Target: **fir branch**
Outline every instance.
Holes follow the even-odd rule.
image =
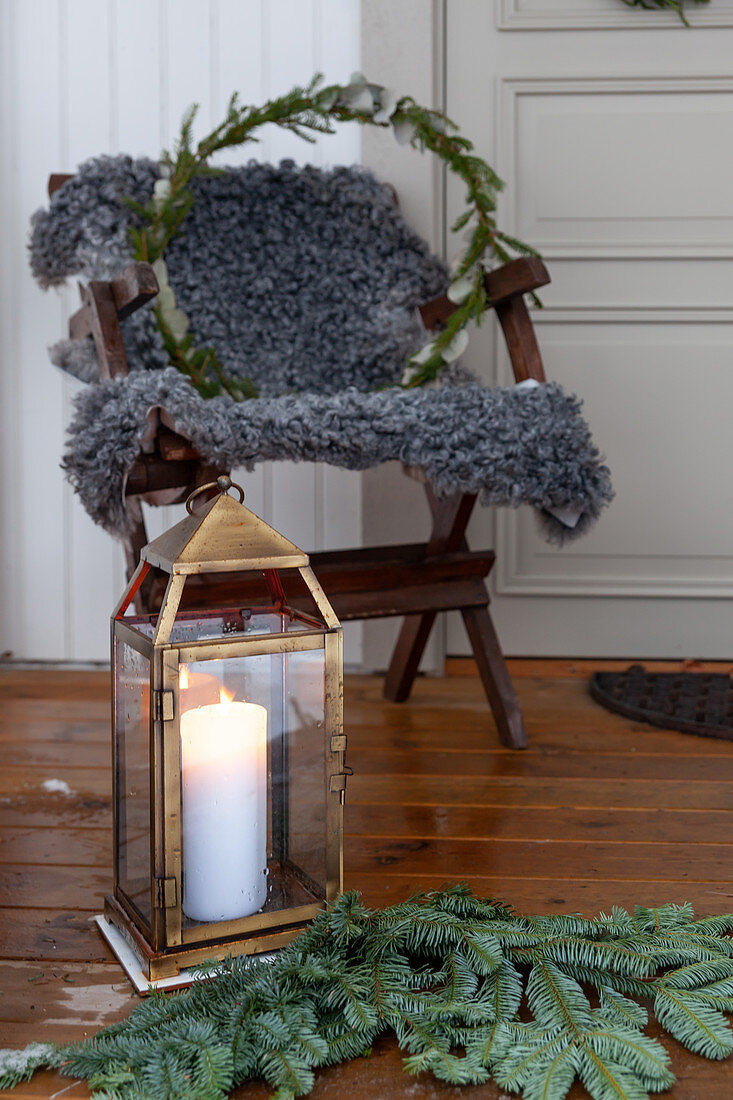
[[[309,1093],[319,1067],[358,1057],[390,1028],[405,1052],[405,1069],[457,1084],[473,1084],[492,1079],[529,1100],[561,1100],[578,1078],[596,1100],[640,1100],[673,1084],[666,1049],[644,1033],[648,1015],[637,999],[652,1000],[660,1025],[687,1048],[714,1060],[733,1053],[733,1037],[724,1013],[733,1013],[733,915],[695,920],[690,905],[614,911],[591,921],[578,915],[527,917],[459,886],[419,895],[383,911],[370,911],[355,893],[345,894],[271,962],[245,958],[225,960],[219,973],[178,994],[151,996],[126,1019],[84,1042],[58,1047],[33,1045],[24,1051],[0,1052],[0,1088],[10,1088],[45,1066],[87,1081],[94,1095],[121,1100],[222,1100],[244,1081],[264,1077],[281,1100]],[[533,1019],[521,1022],[517,1016],[524,991]]]

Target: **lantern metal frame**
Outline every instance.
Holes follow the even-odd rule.
[[[244,493],[238,485],[239,503],[226,494],[232,483],[226,476],[199,489],[187,500],[188,517],[142,549],[141,560],[111,618],[112,676],[112,721],[115,869],[113,894],[105,898],[105,916],[131,946],[150,982],[174,976],[182,969],[212,959],[267,951],[282,946],[343,889],[343,809],[348,769],[345,765],[346,738],[343,732],[343,642],[341,625],[309,565],[309,556],[242,505]],[[186,928],[182,908],[182,847],[180,733],[180,667],[194,662],[269,654],[284,654],[323,650],[325,674],[324,697],[325,897],[308,904]],[[125,644],[149,662],[150,892],[150,920],[132,903],[119,882],[120,808],[118,730],[124,724],[115,672],[115,641]],[[253,613],[282,614],[298,628],[263,634],[236,634],[181,641],[171,640],[176,622],[242,613],[230,608],[180,612],[185,580],[196,573],[237,571],[264,574],[271,606],[246,608]],[[168,574],[167,587],[157,616],[124,617],[144,580],[154,567]],[[287,606],[279,570],[294,570],[300,574],[317,610],[318,618]],[[218,494],[198,511],[193,511],[193,498],[205,489],[218,489]]]

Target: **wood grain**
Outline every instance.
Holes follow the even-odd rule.
[[[427,776],[355,775],[348,785],[350,802],[425,804],[429,805],[528,806],[571,806],[590,809],[646,806],[650,808],[727,810],[731,808],[733,793],[730,782],[686,782],[682,779],[652,782],[645,779],[608,779],[596,776],[592,784],[584,777],[546,779],[542,776],[516,777]]]
[[[457,879],[468,883],[477,894],[487,897],[497,897],[518,911],[527,913],[576,912],[592,915],[609,908],[609,900],[628,909],[637,904],[652,907],[671,901],[691,901],[698,913],[733,912],[733,884],[729,882],[698,883],[667,881],[616,880],[602,875],[585,880],[563,879],[556,877],[548,867],[544,877],[527,878],[514,875],[482,876],[466,868],[461,875],[398,873],[386,876],[383,872],[353,872],[350,868],[345,874],[345,888],[360,890],[367,904],[374,906],[391,905],[418,890],[432,890]]]
[[[92,829],[84,827],[67,830],[62,824],[53,829],[29,828],[0,828],[0,866],[36,864],[46,866],[55,864],[78,867],[93,867],[108,868],[111,861],[112,829]]]
[[[621,844],[684,843],[706,844],[713,840],[733,844],[733,810],[684,811],[662,809],[652,810],[628,808],[575,809],[571,807],[498,807],[396,805],[347,804],[345,816],[346,836],[427,837],[458,840],[467,837],[488,840],[595,841],[600,838]]]
[[[345,708],[351,767],[345,818],[345,886],[361,890],[368,905],[389,905],[418,889],[433,889],[448,881],[467,880],[478,893],[499,897],[522,912],[579,911],[591,914],[603,908],[690,900],[700,914],[733,910],[733,746],[646,727],[600,710],[586,694],[586,664],[535,661],[510,664],[530,736],[530,749],[517,754],[496,743],[479,679],[464,674],[442,680],[418,678],[408,707],[384,701],[379,678],[347,678]],[[0,671],[0,1041],[0,1045],[21,1046],[30,1041],[71,1041],[125,1017],[137,1000],[91,921],[111,883],[111,781],[109,765],[108,676],[105,672]],[[313,1100],[360,1096],[385,1100],[408,1095],[416,1100],[500,1100],[501,1092],[492,1085],[460,1091],[424,1078],[405,1078],[395,1041],[385,1038],[376,1043],[371,1057],[319,1072]],[[733,1094],[733,1066],[700,1060],[666,1038],[678,1083],[668,1096],[676,1100]],[[61,1090],[65,1099],[89,1096],[85,1085],[47,1072],[5,1097],[45,1100]],[[256,1083],[237,1090],[239,1100],[264,1100],[270,1091]],[[48,778],[66,781],[68,794],[43,789]],[[576,1085],[571,1097],[587,1095]]]
[[[456,868],[469,868],[472,875],[497,877],[520,874],[527,878],[546,877],[551,871],[558,880],[570,879],[574,881],[600,877],[636,880],[643,878],[671,881],[729,882],[733,855],[732,844],[678,844],[612,843],[582,839],[572,841],[487,839],[383,838],[361,837],[346,839],[345,862],[353,875],[380,870],[386,876],[396,872],[420,875],[431,874],[447,879],[456,874]]]
[[[453,777],[487,777],[562,778],[606,781],[616,779],[656,782],[674,781],[711,782],[733,780],[733,759],[721,760],[717,757],[686,755],[682,758],[661,755],[596,753],[590,754],[545,751],[542,755],[525,753],[521,755],[466,751],[457,746],[454,750],[435,751],[414,750],[356,749],[350,753],[350,763],[358,775],[441,777],[447,782]]]

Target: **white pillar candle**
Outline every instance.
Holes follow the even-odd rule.
[[[183,911],[191,919],[208,922],[235,919],[253,914],[264,905],[267,895],[267,709],[257,704],[230,701],[223,691],[220,703],[197,707],[180,714],[182,791]]]

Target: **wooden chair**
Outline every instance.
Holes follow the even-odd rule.
[[[521,712],[489,611],[486,579],[496,559],[493,550],[470,551],[464,535],[476,501],[476,494],[460,493],[439,500],[419,469],[404,467],[405,473],[423,484],[432,516],[432,532],[427,542],[311,554],[311,564],[341,621],[398,616],[405,617],[385,679],[385,698],[398,702],[408,699],[429,636],[439,612],[458,610],[462,615],[502,744],[523,749],[528,743]],[[128,574],[132,574],[147,536],[140,502],[166,504],[184,500],[192,488],[210,481],[223,471],[214,467],[178,432],[164,410],[160,410],[126,484],[126,505],[131,532],[125,546]],[[159,289],[151,265],[133,262],[110,282],[93,281],[80,287],[82,306],[69,322],[71,339],[93,338],[103,377],[114,378],[129,373],[120,322],[155,296]],[[545,266],[538,259],[519,259],[485,275],[487,295],[502,327],[516,381],[545,379],[539,347],[523,296],[550,282]],[[248,595],[243,579],[230,574],[223,580],[201,579],[201,584],[186,586],[187,606],[232,605]],[[444,295],[420,307],[427,329],[439,328],[456,308]],[[159,605],[161,593],[143,585],[136,600],[139,613],[149,612]],[[49,178],[49,196],[71,177],[57,174]]]

